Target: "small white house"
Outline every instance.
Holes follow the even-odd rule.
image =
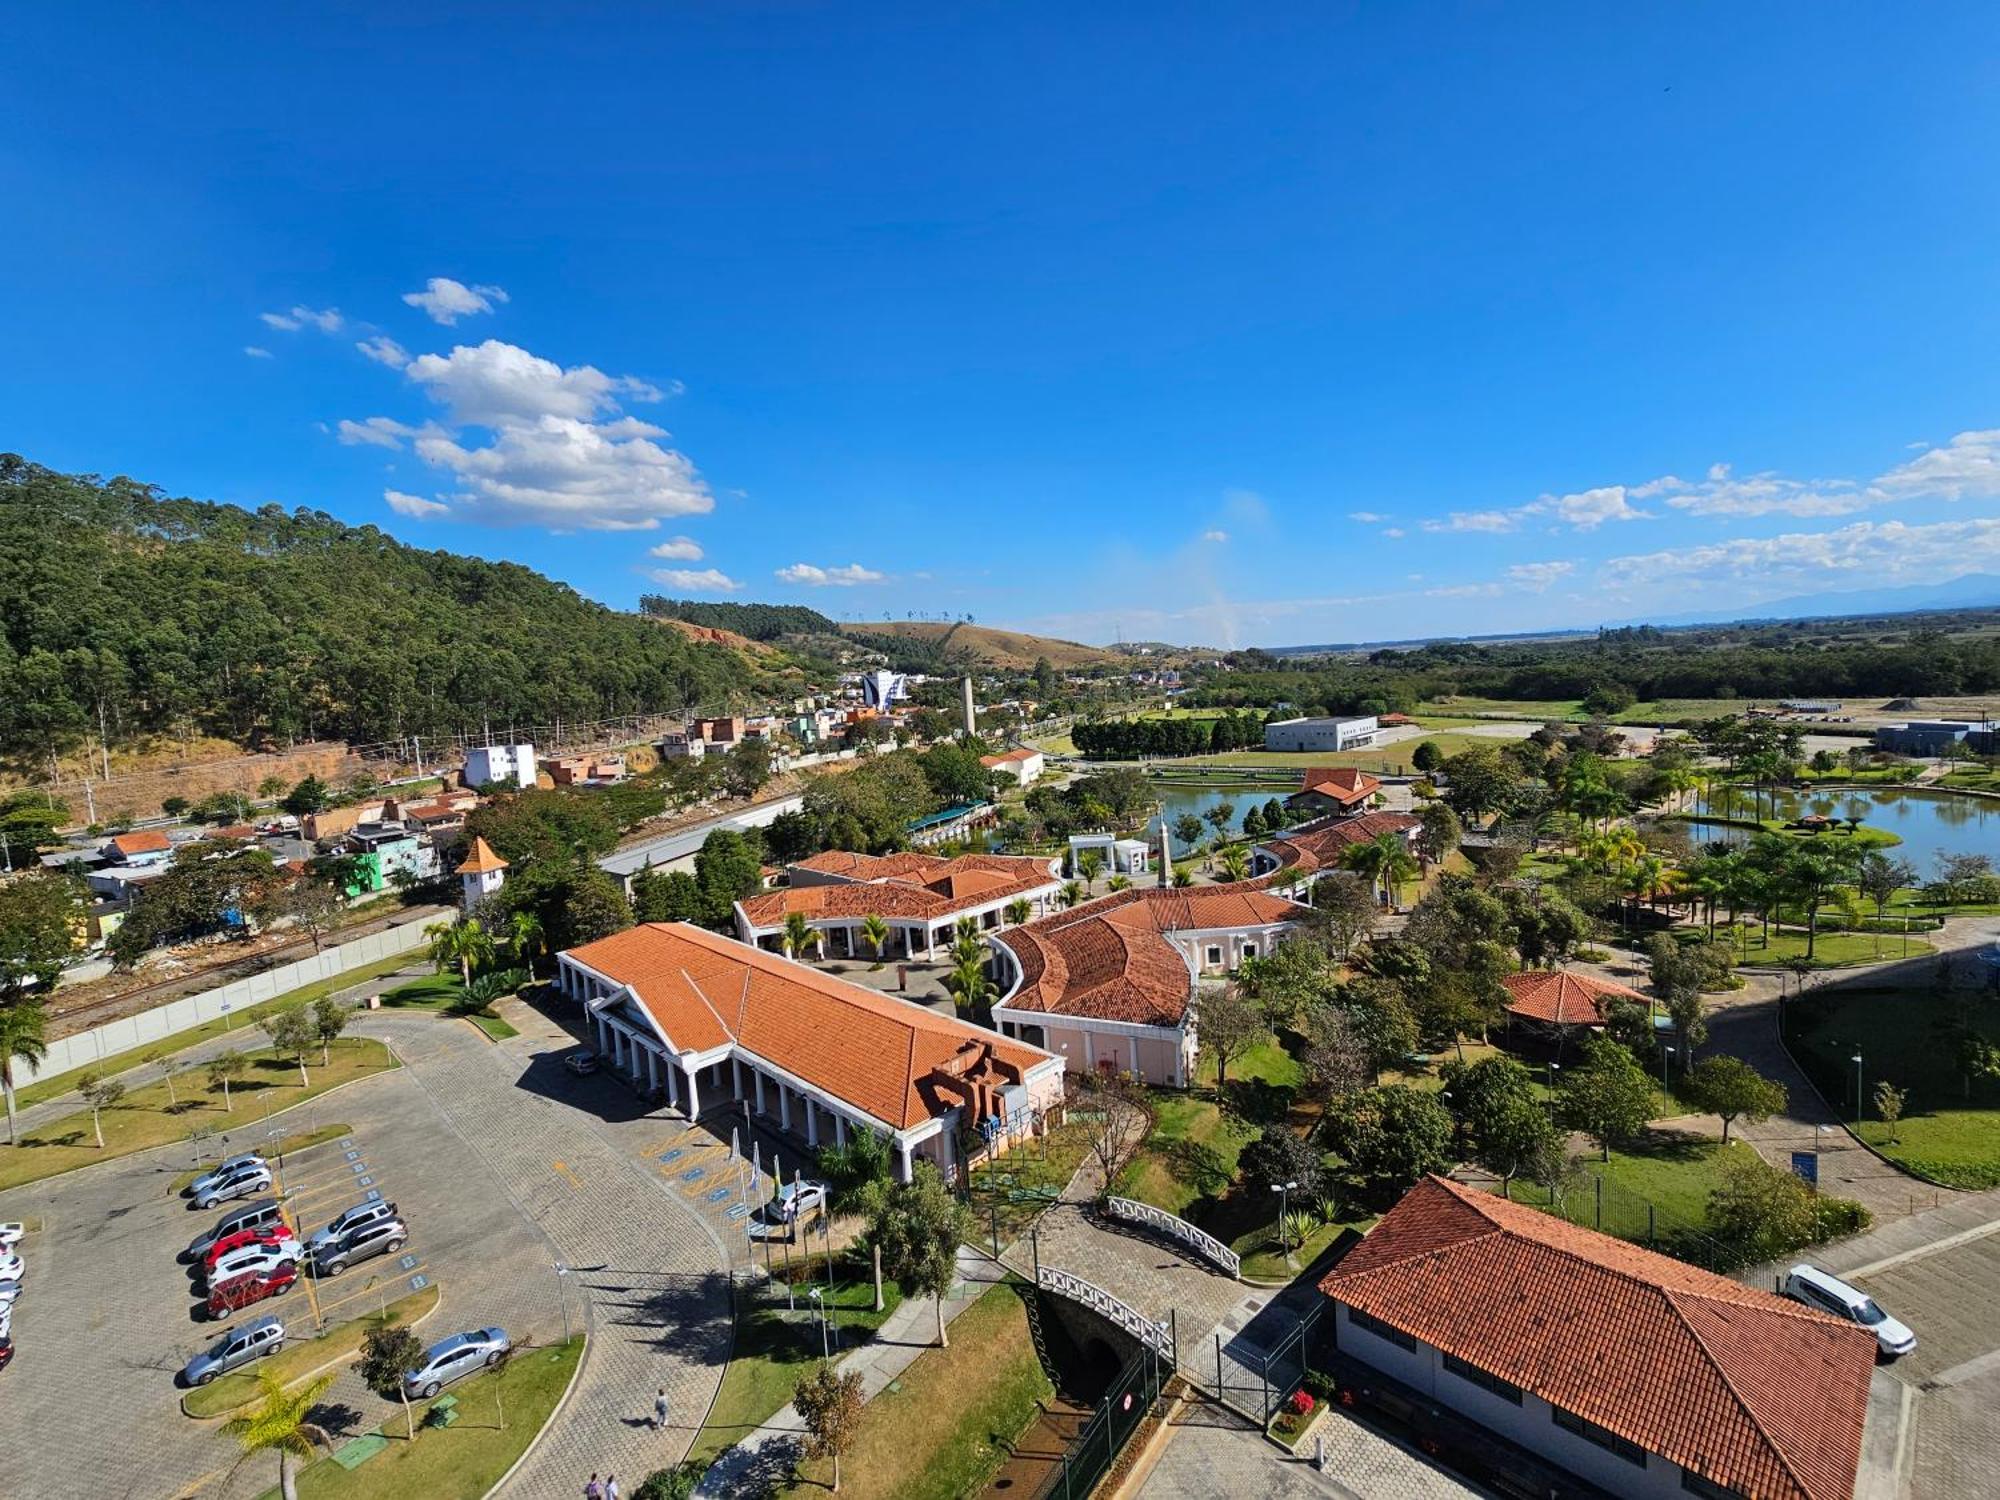
[[[512,781],[525,788],[535,785],[537,770],[535,747],[528,742],[509,745],[492,745],[470,749],[466,753],[463,771],[465,784],[476,789],[491,783]]]
[[[1010,777],[1019,785],[1024,787],[1031,784],[1043,774],[1046,764],[1044,752],[1025,746],[999,753],[982,756],[981,763],[989,772]]]
[[[1372,745],[1379,730],[1376,716],[1348,717],[1298,717],[1266,725],[1265,748],[1270,751],[1289,752],[1340,752]]]
[[[1145,841],[1118,837],[1108,833],[1073,834],[1069,838],[1068,872],[1073,875],[1081,874],[1079,858],[1086,851],[1096,851],[1103,860],[1106,872],[1136,877],[1147,873],[1151,856],[1151,848]]]

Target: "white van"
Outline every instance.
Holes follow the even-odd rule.
[[[1876,1336],[1880,1353],[1891,1359],[1907,1354],[1917,1346],[1914,1334],[1907,1326],[1889,1316],[1865,1293],[1828,1273],[1806,1264],[1798,1264],[1788,1272],[1784,1285],[1785,1295],[1816,1310],[1860,1325]]]

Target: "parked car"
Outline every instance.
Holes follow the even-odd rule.
[[[282,1222],[281,1207],[277,1199],[260,1199],[231,1211],[218,1220],[215,1225],[193,1239],[181,1259],[200,1262],[217,1241],[245,1230],[264,1228]]]
[[[6,1368],[12,1361],[14,1354],[14,1344],[11,1337],[0,1337],[0,1369]]]
[[[1910,1353],[1916,1346],[1915,1336],[1908,1327],[1885,1313],[1866,1293],[1815,1267],[1802,1263],[1791,1268],[1785,1279],[1784,1294],[1816,1310],[1860,1325],[1875,1336],[1880,1354],[1891,1359]]]
[[[216,1241],[203,1256],[201,1263],[204,1274],[210,1273],[218,1262],[234,1252],[253,1245],[275,1245],[294,1238],[283,1224],[239,1230]]]
[[[11,1334],[11,1321],[13,1310],[13,1304],[0,1305],[0,1339],[10,1338]]]
[[[575,1075],[582,1076],[592,1074],[598,1070],[599,1062],[598,1055],[588,1049],[570,1053],[564,1060],[564,1066]]]
[[[26,1225],[19,1221],[0,1222],[0,1249],[12,1249],[23,1237],[26,1231]]]
[[[303,1257],[303,1251],[297,1239],[287,1237],[275,1242],[249,1244],[229,1253],[218,1260],[207,1271],[206,1286],[211,1289],[238,1276],[269,1270],[288,1263],[296,1266]]]
[[[266,1315],[229,1332],[207,1349],[190,1360],[181,1373],[182,1382],[189,1386],[206,1385],[222,1374],[258,1359],[276,1353],[283,1345],[285,1334],[284,1325],[276,1317]]]
[[[315,1256],[367,1226],[400,1217],[395,1203],[378,1199],[358,1204],[344,1211],[325,1227],[312,1235],[305,1243]]]
[[[780,1183],[775,1194],[758,1211],[755,1217],[756,1232],[766,1235],[781,1232],[787,1233],[805,1217],[824,1209],[828,1190],[824,1184],[808,1181]]]
[[[386,1219],[367,1224],[340,1240],[321,1247],[316,1253],[314,1263],[316,1273],[325,1276],[340,1276],[350,1266],[378,1255],[398,1252],[407,1241],[408,1230],[400,1219]]]
[[[410,1399],[427,1399],[436,1395],[442,1387],[481,1368],[498,1363],[510,1346],[507,1334],[500,1327],[491,1327],[455,1334],[435,1343],[426,1350],[416,1368],[404,1376],[404,1391]]]
[[[260,1154],[252,1152],[236,1155],[223,1160],[207,1173],[197,1176],[185,1191],[188,1196],[198,1195],[201,1190],[217,1179],[233,1175],[242,1169],[252,1166],[262,1166],[267,1164]]]
[[[0,1280],[0,1306],[10,1307],[17,1300],[22,1284],[17,1280]]]
[[[296,1262],[287,1262],[265,1270],[246,1273],[217,1284],[209,1292],[206,1304],[207,1315],[212,1320],[219,1320],[263,1300],[288,1293],[298,1281],[299,1271]]]
[[[196,1207],[205,1210],[215,1208],[219,1203],[271,1188],[274,1180],[270,1168],[259,1159],[225,1171],[220,1170],[197,1180],[191,1192]]]
[[[0,1281],[21,1282],[25,1276],[25,1264],[17,1252],[0,1252]]]

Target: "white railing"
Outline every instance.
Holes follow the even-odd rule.
[[[23,1086],[37,1078],[105,1062],[108,1058],[169,1039],[173,1034],[231,1014],[303,986],[391,957],[409,953],[425,944],[425,921],[419,917],[301,959],[52,1041],[39,1065],[17,1063],[17,1084]]]
[[[1146,1226],[1188,1246],[1236,1278],[1240,1275],[1240,1256],[1217,1239],[1184,1220],[1154,1205],[1135,1200],[1113,1196],[1104,1200],[1112,1217]]]
[[[1133,1336],[1156,1353],[1170,1360],[1176,1357],[1171,1326],[1165,1322],[1154,1322],[1108,1291],[1071,1273],[1043,1265],[1039,1270],[1039,1285],[1043,1289],[1077,1302]]]

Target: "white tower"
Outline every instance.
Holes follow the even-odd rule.
[[[469,913],[483,900],[499,891],[503,887],[508,863],[494,852],[482,837],[475,837],[471,852],[456,870],[461,879],[463,909]]]
[[[962,679],[962,726],[967,738],[976,735],[977,730],[973,680],[969,675]]]

